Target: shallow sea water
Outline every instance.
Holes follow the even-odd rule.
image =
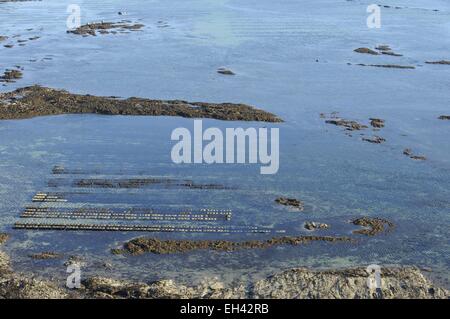
[[[366,8],[370,1],[226,1],[80,1],[83,22],[129,20],[146,24],[140,32],[84,38],[66,34],[67,1],[44,0],[39,2],[0,3],[0,34],[11,37],[4,44],[36,35],[42,38],[11,49],[0,47],[0,71],[20,64],[24,69],[24,79],[0,88],[1,93],[36,83],[77,93],[215,102],[243,102],[272,112],[286,120],[283,124],[250,123],[203,120],[203,127],[280,127],[280,171],[274,176],[259,175],[259,165],[174,165],[170,158],[172,129],[179,127],[193,128],[193,120],[169,117],[113,117],[90,115],[70,115],[0,122],[0,230],[10,233],[12,237],[5,247],[17,270],[63,279],[66,275],[63,263],[72,255],[85,257],[85,275],[101,274],[138,280],[170,278],[185,282],[193,282],[215,276],[227,281],[262,277],[282,269],[301,266],[320,268],[378,264],[402,264],[429,267],[445,282],[449,277],[450,155],[449,122],[436,120],[438,116],[449,113],[449,66],[424,64],[429,60],[449,59],[450,37],[450,3],[443,1],[384,1],[383,4],[405,7],[401,9],[382,8],[382,29],[376,30],[366,28]],[[95,190],[94,194],[72,196],[76,202],[120,207],[143,206],[171,209],[198,208],[233,209],[232,224],[266,227],[293,235],[311,234],[302,228],[305,221],[329,222],[331,229],[314,233],[320,235],[349,235],[356,228],[347,222],[358,216],[384,217],[397,224],[393,233],[372,238],[358,237],[358,244],[312,243],[308,245],[226,253],[200,251],[165,256],[149,254],[137,257],[114,256],[109,251],[128,239],[143,235],[167,238],[240,240],[271,237],[275,234],[216,234],[26,231],[11,228],[37,191],[55,191],[47,185],[54,165],[97,171],[105,176],[159,176],[222,184],[236,189],[206,190],[149,188],[128,190]],[[375,145],[361,141],[358,131],[350,138],[339,128],[325,124],[319,114],[335,111],[344,117],[367,123],[370,116],[386,119],[386,127],[375,133],[386,138],[387,143]],[[372,47],[386,43],[404,57],[373,56],[354,53],[353,49],[364,46]],[[275,204],[273,199],[282,195],[299,198],[305,202],[305,211],[300,213]],[[354,66],[346,63],[392,63],[417,66],[414,71]],[[64,253],[64,259],[39,261],[28,258],[29,254],[48,250]],[[401,154],[405,147],[427,156],[428,161],[416,162]],[[222,66],[232,69],[237,75],[229,77],[215,73]],[[118,16],[117,11],[125,11],[128,15]],[[70,175],[56,177],[79,178]]]

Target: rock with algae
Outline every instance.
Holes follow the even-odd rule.
[[[109,115],[132,115],[155,116],[177,116],[189,118],[210,118],[222,120],[245,121],[283,122],[280,118],[273,114],[244,104],[192,102],[177,100],[154,100],[134,97],[126,99],[73,94],[66,91],[38,86],[31,86],[0,94],[0,119],[21,119],[39,116],[69,114],[78,114],[85,113]]]

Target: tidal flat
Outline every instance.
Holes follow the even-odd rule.
[[[266,0],[80,1],[81,27],[67,30],[69,0],[36,1],[0,1],[0,263],[0,296],[54,298],[62,297],[129,298],[185,297],[190,298],[263,297],[286,298],[309,296],[347,298],[375,296],[365,286],[365,267],[380,264],[393,291],[383,290],[384,297],[419,298],[447,297],[450,285],[449,256],[450,188],[449,95],[450,3],[442,0],[418,1],[386,0],[381,10],[383,25],[377,30],[366,28],[368,1],[323,0],[274,2]],[[178,127],[192,127],[193,119],[202,118],[204,127],[276,128],[280,129],[280,157],[278,174],[261,176],[258,165],[222,164],[174,164],[171,160],[171,132]],[[82,267],[83,292],[66,290],[67,265],[76,263]],[[355,284],[343,294],[324,293],[309,280],[314,276],[326,285],[350,281]],[[34,289],[15,290],[19,283]],[[403,291],[406,282],[411,290]]]

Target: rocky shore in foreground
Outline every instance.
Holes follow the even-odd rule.
[[[15,299],[35,299],[100,298],[118,299],[125,298],[151,298],[155,299],[168,298],[211,298],[218,299],[237,298],[241,299],[276,298],[284,299],[303,298],[330,298],[334,299],[363,298],[367,299],[378,298],[449,298],[449,292],[442,288],[437,287],[429,280],[423,274],[417,267],[397,267],[383,268],[381,273],[382,283],[381,295],[374,289],[368,288],[367,282],[368,274],[364,268],[359,268],[328,270],[312,270],[305,268],[291,269],[252,283],[240,282],[228,285],[214,279],[206,280],[202,283],[194,286],[188,286],[177,283],[172,280],[162,280],[150,283],[135,283],[103,277],[93,277],[82,281],[81,289],[71,290],[66,289],[54,282],[32,278],[16,273],[11,269],[8,256],[0,251],[0,298]]]
[[[73,94],[66,91],[43,87],[35,85],[0,94],[0,120],[11,119],[22,119],[42,116],[68,114],[87,114],[165,116],[176,116],[188,118],[208,118],[221,120],[244,121],[283,122],[280,118],[273,114],[244,104],[222,103],[189,102],[180,100],[154,100],[134,97],[125,99],[121,99],[114,97],[103,97]]]

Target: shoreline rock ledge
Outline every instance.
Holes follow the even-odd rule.
[[[80,289],[70,290],[63,288],[63,283],[27,277],[26,275],[14,272],[11,268],[9,258],[5,253],[0,251],[0,299],[61,299],[84,298],[112,299],[135,298],[150,298],[154,299],[169,298],[179,298],[186,299],[199,298],[222,299],[237,298],[241,299],[270,298],[280,299],[313,298],[341,299],[360,298],[371,299],[380,297],[374,290],[368,287],[367,282],[368,273],[364,267],[329,270],[313,270],[305,268],[290,269],[250,284],[243,281],[228,285],[215,279],[207,279],[201,284],[194,286],[189,286],[169,280],[161,280],[149,283],[138,283],[103,277],[94,277],[84,280]],[[417,267],[387,267],[381,269],[382,286],[381,291],[381,297],[387,299],[394,298],[449,299],[449,290],[435,286]]]

